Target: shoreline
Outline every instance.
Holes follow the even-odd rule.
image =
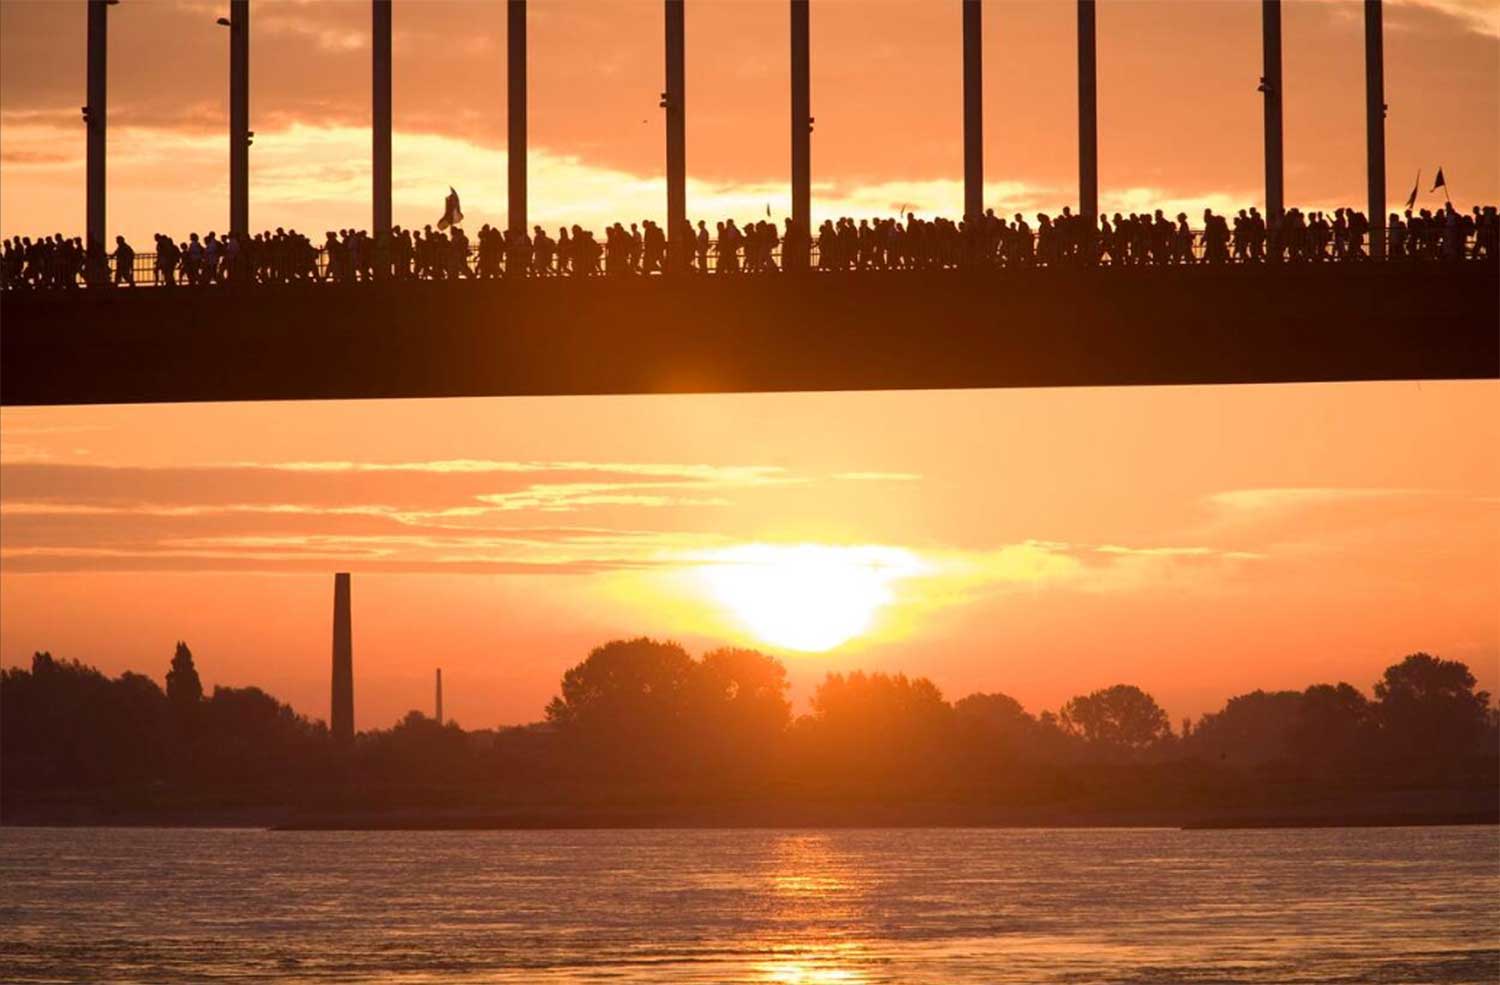
[[[1094,810],[945,808],[934,805],[910,806],[862,805],[834,807],[793,807],[560,810],[533,808],[478,810],[299,811],[288,809],[193,811],[16,811],[0,820],[0,827],[24,828],[229,829],[287,832],[657,830],[771,829],[794,830],[950,829],[969,828],[1051,829],[1164,828],[1191,831],[1500,825],[1500,807],[1458,807],[1435,811],[1334,809],[1330,810]]]

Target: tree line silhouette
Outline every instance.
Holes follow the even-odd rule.
[[[1176,729],[1154,698],[1136,686],[1120,684],[1074,697],[1057,710],[1032,714],[1008,694],[976,692],[951,703],[929,679],[888,673],[829,673],[813,692],[806,713],[794,716],[783,664],[765,653],[720,648],[695,659],[676,643],[642,638],[607,642],[565,673],[541,723],[473,732],[413,710],[390,728],[361,732],[350,748],[337,744],[327,729],[258,688],[217,686],[205,694],[191,650],[179,642],[162,685],[132,671],[112,679],[86,664],[37,652],[30,667],[0,672],[3,803],[9,816],[32,806],[76,801],[121,808],[362,807],[544,803],[561,808],[599,804],[922,801],[1024,805],[1059,803],[1085,807],[1224,806],[1331,790],[1374,792],[1426,787],[1495,788],[1500,716],[1465,664],[1417,652],[1387,668],[1368,696],[1349,683],[1315,684],[1302,691],[1252,691]]]

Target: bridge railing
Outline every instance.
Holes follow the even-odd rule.
[[[406,272],[396,272],[387,261],[384,276],[376,272],[372,256],[337,269],[327,249],[318,247],[306,256],[294,257],[279,248],[263,249],[232,264],[220,257],[212,270],[183,256],[172,272],[159,268],[157,253],[136,253],[127,279],[122,279],[113,257],[91,282],[84,265],[74,259],[71,270],[54,267],[38,271],[15,263],[1,272],[0,287],[10,289],[104,286],[129,282],[135,286],[218,285],[249,281],[253,283],[360,281],[375,279],[447,280],[515,276],[503,269],[503,249],[497,251],[498,261],[483,262],[481,248],[471,245],[461,266],[450,257],[441,258],[438,267],[416,260]],[[889,270],[1077,266],[1086,260],[1076,252],[1045,256],[1034,233],[1030,251],[990,252],[974,255],[960,241],[938,242],[914,257],[899,245],[881,244],[866,248],[857,243],[828,257],[816,241],[810,246],[808,269],[815,273],[837,270]],[[766,256],[738,247],[732,265],[715,239],[705,254],[693,253],[689,273],[756,275],[776,273],[783,269],[783,244],[779,242]],[[1193,230],[1187,254],[1179,248],[1102,251],[1094,263],[1100,266],[1164,266],[1207,263],[1207,242],[1202,230]],[[525,269],[523,276],[591,277],[616,275],[657,276],[661,271],[643,271],[639,254],[630,265],[624,257],[611,262],[608,248],[600,243],[598,267],[561,269],[555,254],[549,270]],[[1281,260],[1302,263],[1362,261],[1370,259],[1363,252],[1339,256],[1323,253]],[[1225,264],[1267,262],[1264,254],[1245,255],[1231,248]],[[1454,258],[1471,258],[1478,253],[1467,240]],[[1391,256],[1389,262],[1438,257],[1424,253],[1421,257]]]

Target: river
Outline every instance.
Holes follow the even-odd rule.
[[[1218,831],[1116,829],[649,830],[305,833],[190,829],[0,829],[0,980],[8,982],[741,982],[786,983],[1317,982],[1488,983],[1500,982],[1500,829],[1492,827]]]

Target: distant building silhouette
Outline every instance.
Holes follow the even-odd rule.
[[[335,573],[332,666],[331,701],[331,732],[336,741],[343,743],[352,742],[354,734],[350,574],[346,573]]]

